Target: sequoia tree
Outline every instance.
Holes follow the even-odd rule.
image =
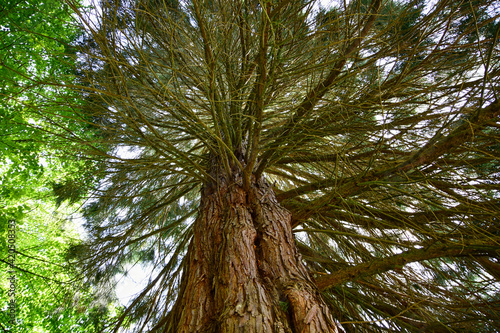
[[[88,282],[98,285],[139,263],[152,270],[148,285],[130,304],[115,328],[133,320],[137,332],[420,332],[493,331],[499,328],[500,275],[499,174],[499,6],[493,1],[358,0],[331,2],[327,9],[314,1],[264,0],[219,1],[215,0],[107,0],[86,11],[73,6],[86,34],[79,53],[81,82],[69,85],[87,101],[78,105],[67,99],[76,119],[100,134],[92,140],[84,139],[81,134],[68,130],[65,138],[79,144],[72,152],[105,164],[105,177],[84,207],[89,238],[87,244],[73,248],[71,258],[83,266]]]

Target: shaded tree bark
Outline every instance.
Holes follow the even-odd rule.
[[[219,171],[211,172],[215,180],[204,185],[199,214],[194,226],[193,235],[183,267],[184,271],[178,299],[166,321],[160,325],[163,332],[337,332],[337,325],[310,276],[297,251],[290,224],[291,214],[277,202],[273,189],[265,180],[252,177],[251,190],[245,192],[241,173],[234,170],[229,177]],[[219,170],[216,165],[213,169]]]

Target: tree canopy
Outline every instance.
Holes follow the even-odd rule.
[[[133,321],[138,331],[167,331],[178,310],[176,299],[183,298],[188,276],[196,241],[211,185],[215,194],[226,196],[219,183],[234,178],[233,184],[251,197],[257,182],[266,182],[256,201],[274,200],[288,211],[298,253],[337,326],[348,332],[494,331],[499,329],[500,245],[499,204],[499,126],[500,104],[498,100],[500,11],[495,1],[358,0],[333,2],[325,9],[315,1],[216,1],[119,0],[101,2],[90,14],[68,1],[86,32],[79,55],[81,77],[69,86],[86,100],[75,104],[71,96],[61,96],[54,104],[70,109],[74,114],[53,114],[49,120],[64,130],[57,137],[75,144],[67,146],[69,153],[102,163],[105,174],[84,209],[90,238],[86,244],[72,248],[71,258],[83,266],[88,282],[97,285],[109,282],[128,265],[147,262],[152,269],[149,284],[130,304],[115,327]],[[297,317],[298,301],[289,295],[279,301],[284,313]],[[96,133],[89,138],[62,122],[69,117]],[[213,237],[213,248],[228,249],[229,239]],[[303,314],[301,325],[309,323],[319,310],[313,307]],[[256,253],[265,252],[263,236],[257,227]],[[261,213],[257,204],[248,209],[255,223]]]
[[[111,297],[98,299],[91,288],[85,287],[76,279],[77,273],[67,262],[67,252],[70,247],[80,242],[81,238],[70,215],[79,209],[83,192],[95,181],[97,168],[94,162],[71,156],[63,156],[61,141],[56,138],[61,134],[61,126],[65,126],[73,131],[82,131],[82,126],[66,116],[73,113],[68,105],[62,107],[60,102],[71,96],[75,98],[73,105],[82,101],[68,86],[75,80],[76,41],[81,34],[68,5],[58,1],[7,1],[0,4],[0,243],[0,306],[2,310],[0,317],[1,332],[100,332],[109,318],[120,311],[119,307],[108,304]],[[64,119],[56,124],[50,120],[55,113]],[[66,191],[70,184],[78,184],[79,191]],[[65,150],[74,143],[64,140]],[[10,301],[16,301],[11,313]]]

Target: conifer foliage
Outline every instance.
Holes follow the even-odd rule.
[[[81,49],[81,83],[73,85],[87,100],[74,107],[76,118],[100,134],[92,140],[81,139],[78,133],[68,133],[68,139],[79,142],[79,154],[104,164],[105,177],[85,206],[89,243],[73,248],[72,258],[84,266],[89,282],[99,285],[136,263],[152,270],[147,286],[131,303],[115,327],[132,323],[137,331],[166,332],[490,332],[500,329],[499,131],[499,6],[493,1],[352,0],[331,2],[326,9],[318,1],[262,0],[221,1],[217,0],[111,0],[101,2],[92,13],[72,6],[87,33]]]

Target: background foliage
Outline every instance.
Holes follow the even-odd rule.
[[[68,6],[58,1],[27,1],[7,0],[0,4],[0,179],[2,185],[0,195],[0,272],[1,327],[3,331],[30,332],[101,332],[107,319],[121,310],[108,304],[112,299],[97,299],[92,290],[81,285],[76,278],[77,272],[68,265],[66,258],[68,248],[82,240],[75,223],[68,218],[76,212],[82,200],[82,195],[96,180],[97,165],[76,156],[63,155],[70,142],[58,140],[62,124],[83,135],[93,135],[74,121],[69,119],[56,125],[52,120],[54,113],[63,118],[73,113],[69,107],[61,107],[60,99],[72,97],[77,104],[80,98],[67,88],[75,81],[76,42],[81,33]],[[7,291],[10,287],[7,257],[7,229],[9,220],[16,220],[16,253],[15,266],[17,311],[15,326],[10,325],[6,310],[9,299]],[[69,185],[76,187],[79,191],[67,191]]]

